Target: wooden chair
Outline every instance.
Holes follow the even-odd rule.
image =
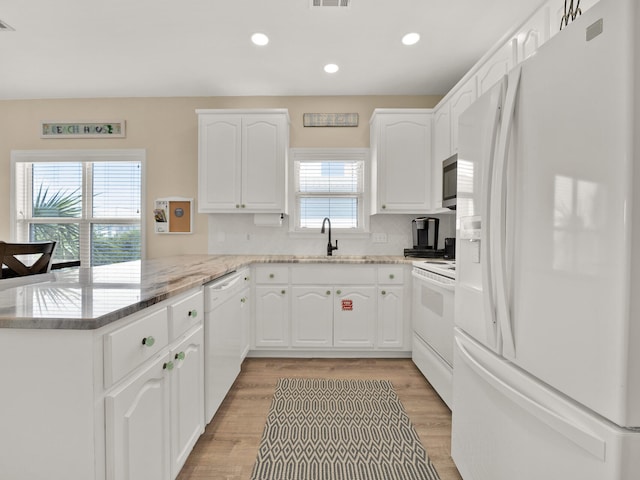
[[[0,240],[0,263],[2,267],[0,270],[0,278],[22,276],[46,273],[51,271],[52,260],[56,245],[56,241],[47,242],[25,243],[7,243]],[[41,255],[29,266],[15,256],[22,256],[23,255]]]

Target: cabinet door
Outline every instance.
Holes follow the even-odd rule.
[[[361,347],[373,348],[375,336],[376,312],[375,287],[348,286],[335,288],[334,315],[334,347]]]
[[[387,114],[379,116],[379,144],[377,150],[377,204],[373,206],[375,213],[419,213],[431,208],[431,130],[432,114]]]
[[[200,114],[199,119],[199,140],[198,211],[203,212],[212,212],[237,211],[241,204],[241,174],[242,144],[241,140],[242,128],[241,116],[237,115]]]
[[[520,63],[536,52],[550,37],[550,8],[548,4],[542,6],[519,30],[515,36],[517,43],[517,57],[516,61]]]
[[[288,127],[285,115],[249,115],[243,117],[242,132],[242,198],[241,207],[244,211],[281,213],[285,211],[286,186],[285,179]]]
[[[250,289],[248,288],[243,289],[240,295],[240,312],[241,334],[241,362],[246,357],[250,349],[250,329],[251,319],[250,296]]]
[[[432,204],[433,208],[442,208],[442,162],[452,154],[451,149],[451,126],[450,105],[447,101],[445,104],[441,105],[434,114],[434,128],[432,168],[431,178]]]
[[[458,150],[459,124],[459,116],[477,99],[476,80],[475,75],[459,88],[459,89],[451,98],[450,102],[451,106],[451,130],[452,152],[457,154]]]
[[[477,95],[480,96],[486,92],[510,71],[514,64],[516,39],[508,41],[480,66],[476,75],[477,79]]]
[[[377,346],[381,348],[400,348],[404,346],[404,286],[379,286],[377,300],[378,308],[378,316],[377,314],[378,325]]]
[[[256,347],[289,347],[289,338],[288,334],[289,326],[289,319],[288,286],[256,286],[255,291],[255,341]]]
[[[171,357],[174,364],[174,368],[171,374],[171,440],[172,478],[176,477],[181,469],[199,437],[203,433],[205,424],[204,415],[204,340],[203,329],[202,325],[171,351]]]
[[[129,479],[144,480],[162,480],[169,479],[171,474],[170,447],[170,393],[169,384],[171,372],[164,366],[169,364],[170,358],[167,354],[142,370],[138,375],[105,397],[106,414],[106,436],[107,480]]]
[[[333,295],[331,287],[323,286],[316,287],[292,287],[292,347],[331,347],[333,343]]]

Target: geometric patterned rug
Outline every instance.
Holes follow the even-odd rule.
[[[268,416],[251,480],[440,480],[417,435],[390,382],[383,380],[357,380],[285,378],[279,379]]]

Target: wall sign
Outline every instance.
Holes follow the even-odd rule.
[[[341,304],[342,311],[352,311],[353,309],[353,301],[350,299],[342,299]]]
[[[41,122],[41,129],[40,134],[41,138],[125,138],[125,120],[119,121],[95,122]]]
[[[359,120],[359,113],[303,113],[303,127],[357,127]]]

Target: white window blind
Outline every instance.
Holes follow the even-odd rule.
[[[359,230],[363,230],[364,202],[364,162],[358,154],[354,160],[347,155],[326,154],[327,158],[323,158],[322,149],[317,149],[309,159],[299,158],[293,162],[295,183],[295,230],[302,231],[309,229],[320,229],[324,218],[329,217],[333,228]]]
[[[66,159],[59,151],[50,156],[28,152],[17,157],[20,161],[14,163],[15,179],[15,236],[17,241],[34,241],[57,240],[57,245],[54,260],[80,260],[83,266],[92,266],[140,259],[142,255],[141,214],[142,159],[131,161],[126,153],[121,161],[117,153],[104,156],[97,154],[78,155],[70,151]]]

